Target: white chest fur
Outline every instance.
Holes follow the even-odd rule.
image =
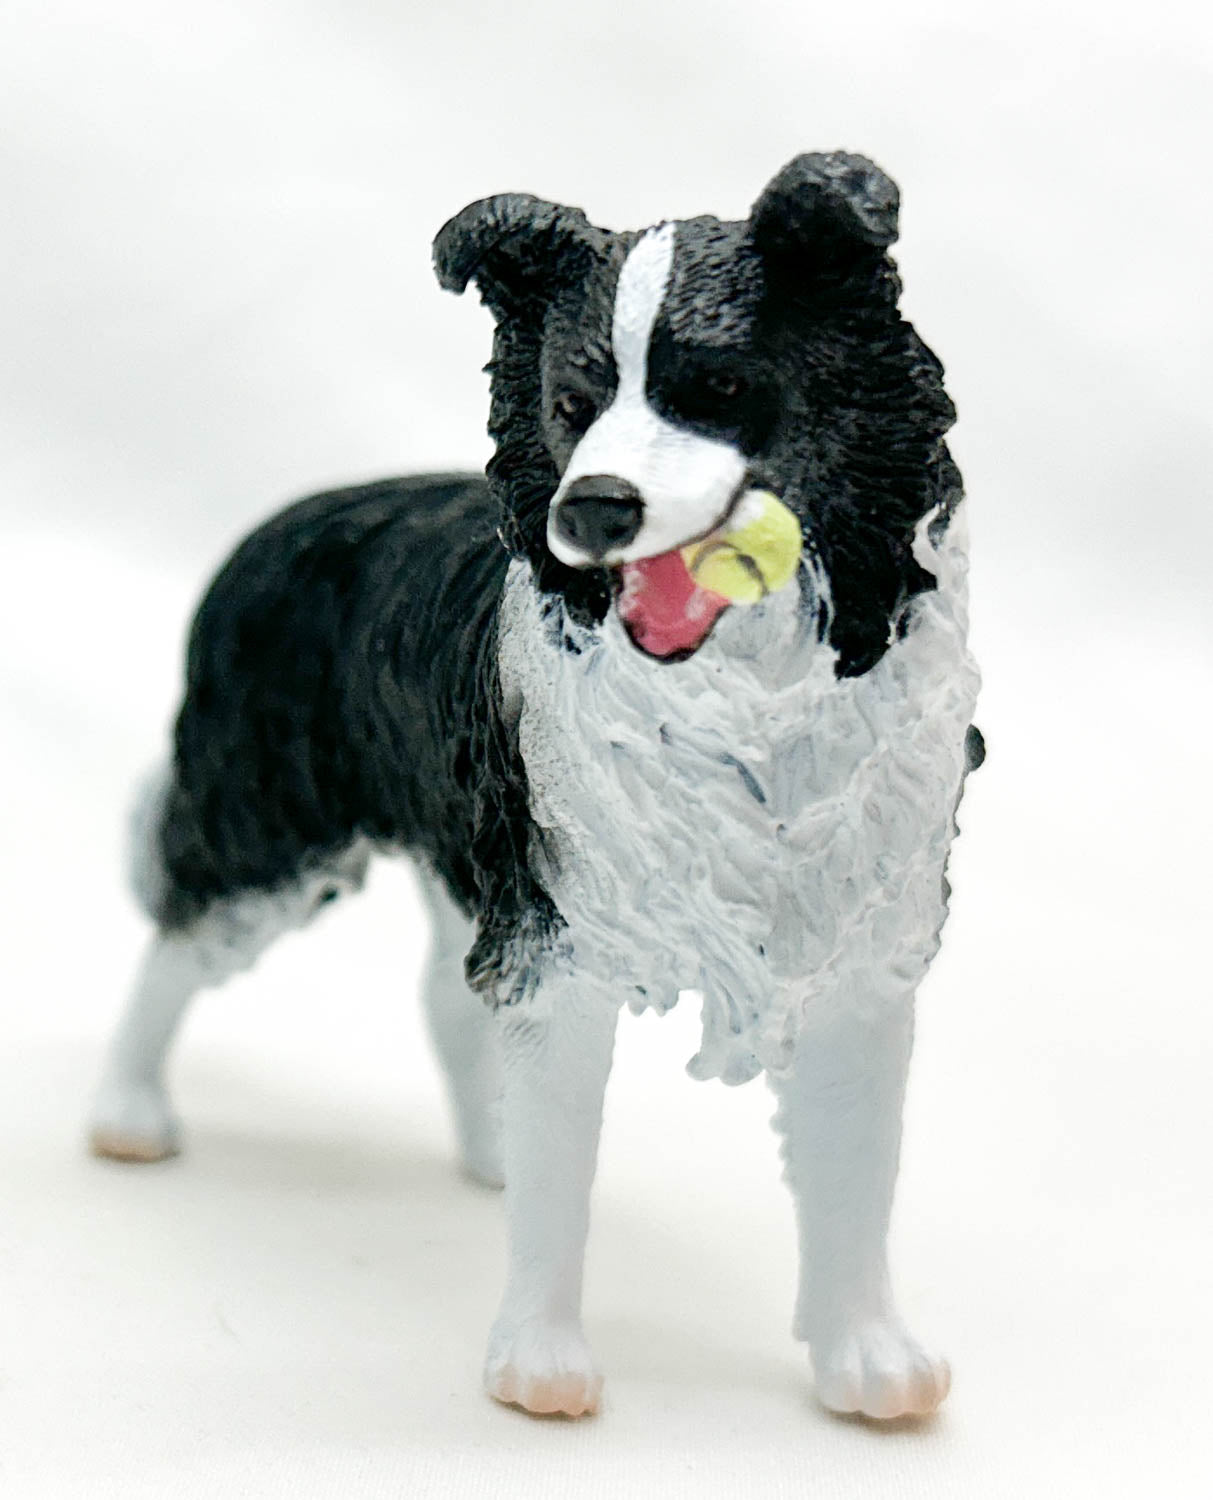
[[[921,527],[915,551],[939,587],[915,601],[909,630],[864,677],[838,680],[832,651],[807,635],[793,588],[752,609],[730,609],[695,657],[674,665],[649,660],[629,643],[613,614],[598,633],[549,616],[524,563],[512,565],[503,605],[500,662],[503,694],[517,713],[533,818],[542,832],[531,855],[562,918],[573,963],[620,987],[634,1007],[669,1008],[684,987],[703,991],[703,1043],[690,1071],[734,1083],[786,1067],[806,1008],[838,1004],[866,1006],[913,988],[936,949],[945,913],[943,874],[977,686],[977,671],[967,650],[964,520],[956,516],[937,551]],[[556,649],[561,630],[578,649]]]

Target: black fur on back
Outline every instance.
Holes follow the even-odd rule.
[[[161,848],[168,884],[161,920],[168,927],[188,924],[217,898],[279,887],[361,837],[414,851],[434,865],[464,910],[484,918],[474,965],[486,964],[521,918],[547,922],[551,908],[528,874],[525,772],[496,687],[496,612],[508,559],[496,536],[494,511],[483,478],[452,475],[383,482],[314,496],[282,512],[248,537],[218,574],[196,614],[189,643],[185,700],[176,726],[174,772],[163,815]]]

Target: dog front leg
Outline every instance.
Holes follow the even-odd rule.
[[[536,1414],[582,1415],[597,1410],[602,1383],[582,1331],[580,1316],[584,1254],[605,1087],[611,1064],[618,1006],[608,994],[579,977],[563,976],[546,980],[534,1008],[501,1008],[503,1080],[502,1116],[508,1255],[507,1280],[501,1309],[490,1336],[485,1375],[486,1389],[497,1399]]]
[[[810,1344],[819,1400],[831,1410],[886,1419],[933,1411],[946,1395],[951,1380],[947,1363],[931,1356],[908,1334],[895,1308],[887,1268],[886,1239],[897,1171],[903,1099],[913,1031],[912,998],[903,1004],[867,1014],[844,1008],[805,1023],[791,1075],[774,1085],[780,1102],[775,1122],[785,1137],[786,1176],[796,1201],[801,1263],[795,1333]]]

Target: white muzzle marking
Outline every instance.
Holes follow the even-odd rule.
[[[668,287],[674,249],[675,225],[667,224],[646,233],[628,255],[620,273],[613,314],[612,343],[619,379],[614,401],[588,429],[577,446],[548,509],[547,546],[558,560],[572,566],[584,566],[597,560],[557,534],[554,523],[556,509],[575,480],[593,475],[613,476],[631,482],[641,494],[645,509],[640,531],[630,543],[608,554],[605,561],[611,565],[661,554],[708,532],[721,520],[745,479],[746,461],[734,446],[681,429],[657,414],[646,398],[648,352],[653,330]]]

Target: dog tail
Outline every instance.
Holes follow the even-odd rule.
[[[138,905],[148,917],[158,921],[164,907],[168,884],[163,855],[162,832],[166,800],[172,785],[172,769],[167,759],[145,773],[138,784],[128,820],[126,852],[127,881]]]

